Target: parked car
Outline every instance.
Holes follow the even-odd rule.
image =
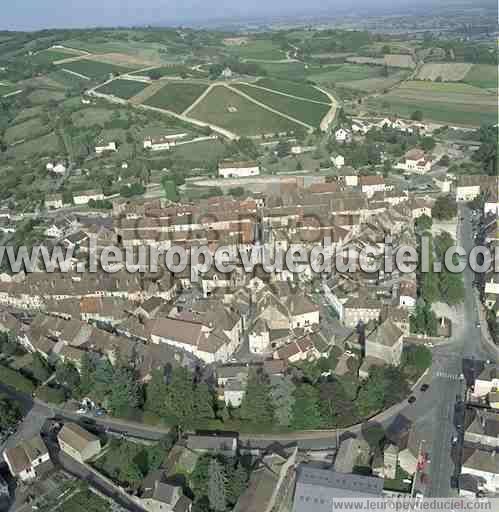
[[[427,342],[423,345],[428,348],[433,348],[434,346],[435,345],[431,342]]]
[[[430,385],[426,383],[422,385],[420,389],[421,389],[422,392],[426,392],[429,389]]]
[[[415,396],[410,396],[408,400],[409,405],[410,404],[413,404],[417,400]]]

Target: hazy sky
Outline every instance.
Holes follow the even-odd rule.
[[[399,9],[405,4],[414,7],[426,4],[440,5],[451,1],[472,6],[482,0],[316,0],[96,0],[7,0],[2,0],[3,6],[0,16],[0,29],[16,29],[27,30],[43,28],[103,26],[186,23],[190,21],[198,23],[218,19],[266,15],[281,15],[321,11],[333,15],[337,11],[392,6]]]

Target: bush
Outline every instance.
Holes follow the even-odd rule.
[[[33,382],[18,372],[4,366],[0,364],[0,382],[15,389],[20,392],[28,394],[32,394],[35,388]]]

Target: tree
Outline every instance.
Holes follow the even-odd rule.
[[[242,187],[235,187],[229,189],[229,195],[231,195],[235,197],[240,197],[244,196],[245,192],[245,189]]]
[[[165,177],[161,179],[161,183],[165,197],[170,201],[175,202],[179,201],[178,200],[178,196],[177,187],[175,181],[166,177]]]
[[[270,424],[273,420],[273,414],[272,405],[270,397],[270,386],[264,374],[252,369],[249,374],[245,394],[241,406],[240,412],[241,418],[251,422],[257,422],[263,424]]]
[[[417,218],[415,224],[416,228],[418,232],[423,233],[427,231],[430,231],[433,223],[432,218],[427,215],[424,214]]]
[[[383,163],[383,176],[386,177],[392,172],[393,168],[391,161],[387,159],[385,159]]]
[[[15,427],[22,418],[22,413],[19,405],[15,402],[7,398],[2,397],[0,400],[0,433],[4,434],[3,433]]]
[[[317,389],[311,385],[307,384],[300,384],[295,391],[295,402],[293,408],[293,427],[299,430],[317,428],[321,426],[322,420],[319,407],[319,393]]]
[[[173,369],[170,381],[167,386],[163,401],[163,405],[161,409],[164,415],[175,419],[177,424],[183,427],[190,425],[195,418],[196,408],[192,375],[186,368],[176,368]]]
[[[228,497],[228,501],[231,505],[235,505],[242,494],[246,489],[248,484],[248,472],[241,462],[239,462],[234,470],[230,473],[230,477],[228,481],[228,486],[227,491]]]
[[[210,463],[209,468],[208,495],[210,506],[215,512],[224,512],[227,508],[226,477],[224,469],[217,459],[213,458]]]
[[[444,167],[448,167],[450,164],[450,159],[449,155],[445,154],[440,159],[438,163],[438,165]]]
[[[214,414],[214,397],[210,389],[207,384],[203,383],[199,383],[195,388],[194,393],[194,405],[196,418],[209,419],[213,419],[215,415]]]
[[[282,158],[288,155],[290,151],[290,146],[289,142],[282,140],[277,144],[276,148],[276,152],[278,157]]]
[[[80,384],[78,394],[82,396],[86,396],[90,393],[94,386],[94,374],[96,370],[96,365],[91,353],[85,352],[82,357],[80,371]]]
[[[290,377],[283,377],[276,382],[271,388],[270,395],[274,410],[274,417],[278,425],[283,426],[289,426],[292,420],[293,406],[295,401],[294,392],[296,387]]]
[[[424,334],[430,336],[435,336],[437,333],[438,322],[435,314],[432,310],[430,304],[420,300],[417,304],[413,314],[410,318],[410,327],[411,333],[420,334]]]
[[[432,211],[432,216],[437,219],[442,220],[449,220],[454,218],[457,214],[457,204],[451,195],[446,195],[444,196],[439,196],[436,200],[433,206]]]
[[[420,145],[422,149],[426,152],[430,152],[431,151],[435,148],[436,144],[436,142],[434,138],[427,136],[426,136],[421,139]]]
[[[31,369],[33,376],[38,382],[42,383],[46,381],[50,377],[52,373],[50,367],[44,358],[37,352],[33,356],[32,364],[31,365]]]
[[[56,367],[56,377],[58,382],[68,388],[72,391],[76,390],[80,384],[80,375],[76,367],[72,363],[68,362],[59,362]]]
[[[421,110],[415,110],[411,115],[411,120],[421,122],[423,119],[423,114]]]
[[[165,403],[164,398],[168,389],[165,379],[164,370],[162,369],[156,369],[152,371],[151,379],[146,387],[145,396],[145,409],[161,416],[165,416]]]
[[[115,369],[113,373],[113,385],[111,386],[109,400],[109,407],[111,411],[118,414],[122,413],[131,407],[132,408],[138,407],[141,403],[142,394],[140,385],[136,373],[131,367],[126,366],[122,366]]]

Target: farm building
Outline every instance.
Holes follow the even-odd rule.
[[[224,161],[219,164],[219,176],[226,178],[255,176],[260,174],[260,167],[257,161]]]

